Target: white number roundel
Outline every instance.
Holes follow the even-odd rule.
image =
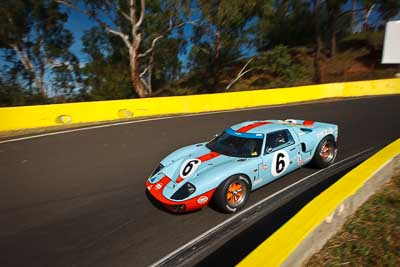
[[[184,179],[190,176],[194,173],[201,163],[202,162],[198,159],[187,159],[182,165],[180,171],[180,176],[183,180]]]
[[[287,152],[283,150],[278,150],[280,151],[275,152],[273,156],[273,160],[271,166],[271,172],[274,177],[278,176],[284,173],[289,165],[290,161],[289,156]]]

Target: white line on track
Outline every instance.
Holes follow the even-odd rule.
[[[375,147],[372,147],[365,150],[344,159],[340,161],[335,163],[328,167],[320,170],[307,176],[288,186],[263,199],[249,207],[240,212],[236,214],[207,231],[185,244],[175,250],[161,259],[154,263],[149,266],[151,267],[155,267],[159,265],[165,261],[169,258],[178,254],[183,250],[189,247],[193,244],[199,241],[209,235],[217,231],[225,225],[231,221],[245,213],[246,213],[263,203],[287,190],[300,183],[311,178],[312,177],[325,170],[329,169],[346,161],[357,156],[372,150]]]
[[[123,125],[132,124],[151,121],[164,120],[182,117],[189,117],[206,115],[224,113],[239,112],[244,111],[264,109],[269,109],[274,108],[295,106],[308,105],[322,103],[325,101],[323,100],[319,101],[304,103],[297,103],[280,105],[257,107],[247,108],[231,110],[219,111],[208,112],[192,114],[177,115],[153,118],[144,119],[129,121],[112,123],[93,126],[78,128],[73,129],[47,133],[28,136],[0,141],[0,144],[20,141],[38,138],[76,132],[89,130],[103,128],[118,126]],[[339,99],[329,100],[329,102],[350,101],[356,100],[360,98],[351,98],[349,99]]]

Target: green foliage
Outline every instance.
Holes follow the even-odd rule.
[[[258,39],[257,47],[259,51],[264,51],[270,46],[272,47],[281,44],[289,46],[293,46],[306,45],[311,43],[314,35],[313,28],[313,20],[311,19],[312,15],[308,1],[276,1],[271,5],[264,5],[264,12],[260,16],[259,21],[257,25],[256,32]]]
[[[89,94],[87,97],[91,100],[126,99],[134,97],[132,89],[132,85],[130,80],[129,65],[127,54],[127,52],[121,40],[109,34],[96,26],[86,31],[82,39],[83,43],[82,51],[86,53],[89,57],[89,61],[81,68],[82,76],[82,91]]]
[[[359,32],[361,33],[356,33],[343,38],[341,41],[342,48],[343,47],[347,49],[353,48],[351,49],[358,49],[362,47],[366,47],[372,50],[382,50],[383,46],[384,36],[384,32]]]
[[[269,72],[276,77],[281,78],[288,82],[292,82],[298,79],[301,79],[304,75],[304,71],[301,65],[294,62],[290,54],[287,46],[279,45],[269,51],[263,54],[258,58],[254,64],[258,66],[264,70]]]
[[[399,266],[400,262],[400,236],[399,232],[400,228],[399,222],[400,216],[400,176],[396,176],[392,178],[391,182],[387,184],[359,208],[354,215],[347,219],[342,229],[326,243],[324,247],[317,253],[312,256],[304,266],[339,266],[348,264],[354,266]]]
[[[42,103],[41,104],[49,103],[50,101],[48,98],[44,97],[37,91],[26,90],[17,83],[10,81],[5,81],[0,78],[0,107],[14,106],[31,105]]]
[[[189,54],[189,66],[190,70],[188,83],[190,83],[201,92],[214,92],[222,87],[222,80],[227,74],[232,75],[229,67],[237,61],[242,55],[242,49],[249,43],[251,31],[250,26],[251,19],[256,13],[261,1],[253,0],[244,1],[238,0],[222,0],[220,1],[199,1],[199,11],[202,23],[195,27],[192,39],[193,45]]]
[[[77,59],[68,51],[73,42],[73,37],[72,33],[63,27],[68,18],[67,14],[61,11],[58,4],[50,0],[4,0],[0,6],[0,48],[7,58],[8,64],[4,66],[6,72],[15,73],[17,79],[24,82],[24,85],[33,86],[45,97],[50,86],[47,77],[54,74],[58,75],[57,82],[64,78],[69,79],[63,83],[72,83],[70,72],[70,68],[65,66],[71,66],[76,63]]]

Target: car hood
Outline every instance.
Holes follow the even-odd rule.
[[[217,175],[217,169],[224,165],[228,165],[236,161],[240,160],[239,158],[231,157],[219,154],[210,150],[203,143],[182,148],[170,154],[161,161],[161,163],[164,167],[154,176],[149,178],[151,183],[155,183],[164,176],[168,176],[172,181],[166,186],[176,189],[186,182],[190,182],[195,183],[202,179],[207,179],[201,175],[212,169],[213,170],[212,174]],[[183,179],[180,179],[181,174],[181,170],[191,159],[198,159],[200,162],[194,171],[188,176]]]

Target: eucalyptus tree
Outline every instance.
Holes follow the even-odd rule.
[[[232,71],[229,67],[236,63],[243,56],[243,52],[250,43],[250,35],[252,28],[252,19],[263,1],[251,0],[246,1],[236,0],[199,0],[197,6],[201,24],[194,26],[192,41],[193,45],[189,53],[190,75],[197,80],[202,88],[207,88],[208,91],[214,90],[219,87],[219,84],[225,71]]]
[[[150,1],[140,0],[53,0],[87,16],[98,24],[98,26],[110,34],[120,38],[128,52],[128,56],[130,71],[130,76],[132,84],[136,93],[140,97],[148,97],[152,92],[152,88],[151,83],[154,64],[154,53],[160,41],[174,34],[176,29],[181,28],[188,23],[193,23],[185,15],[190,5],[188,0],[154,0]],[[150,27],[153,22],[156,27]],[[155,8],[158,12],[153,12]]]
[[[69,50],[73,41],[73,37],[72,33],[63,27],[68,18],[66,13],[60,10],[59,4],[49,0],[3,0],[0,6],[0,48],[5,56],[6,65],[13,71],[18,74],[17,79],[25,81],[37,88],[41,95],[45,97],[49,88],[49,84],[51,81],[51,76],[56,73],[60,74],[72,71],[69,66],[77,63],[77,59]]]

